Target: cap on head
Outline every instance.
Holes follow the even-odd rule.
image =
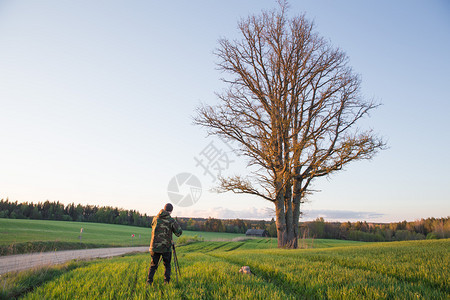
[[[173,207],[172,204],[168,203],[164,206],[164,210],[168,212],[172,212],[173,211]]]

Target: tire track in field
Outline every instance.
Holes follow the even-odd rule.
[[[130,292],[130,297],[131,297],[135,294],[136,290],[137,283],[139,271],[138,264],[135,263],[135,277],[133,281],[132,288]]]
[[[229,252],[237,249],[244,245],[246,243],[242,242],[244,243],[241,243],[229,249],[228,249],[224,251]]]
[[[230,242],[225,242],[227,243],[220,244],[217,246],[213,248],[209,249],[202,249],[203,251],[203,253],[205,253],[217,250],[218,249],[225,247],[225,246],[230,244]]]

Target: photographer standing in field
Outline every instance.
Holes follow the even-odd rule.
[[[153,218],[152,225],[152,236],[149,249],[151,256],[151,263],[148,275],[147,284],[152,284],[154,275],[158,267],[161,257],[163,261],[165,269],[164,279],[164,283],[169,283],[170,281],[172,251],[171,253],[172,243],[172,233],[179,237],[182,233],[182,230],[180,226],[170,215],[173,210],[173,205],[169,203]]]

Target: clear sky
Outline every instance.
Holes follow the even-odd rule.
[[[74,203],[116,206],[153,215],[169,200],[169,183],[174,176],[184,172],[192,174],[201,181],[202,196],[190,207],[175,206],[174,215],[229,218],[272,218],[273,208],[270,202],[249,196],[211,193],[212,178],[196,163],[211,145],[232,159],[223,174],[246,173],[245,162],[230,151],[233,146],[207,136],[203,129],[192,125],[195,108],[202,102],[211,104],[217,101],[214,92],[223,88],[213,52],[220,37],[238,38],[237,21],[243,17],[276,7],[276,1],[256,0],[196,1],[0,1],[0,197],[20,202],[59,201],[65,204]],[[345,171],[315,182],[314,188],[322,191],[311,196],[304,206],[304,221],[322,216],[327,220],[365,220],[375,222],[411,220],[429,217],[445,217],[450,215],[450,137],[448,121],[450,106],[450,1],[306,1],[291,1],[290,16],[306,13],[307,18],[315,21],[317,31],[334,45],[346,51],[355,72],[361,75],[363,94],[384,104],[360,125],[372,128],[387,139],[389,148],[370,161],[357,162],[348,166]]]

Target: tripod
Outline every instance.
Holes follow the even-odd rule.
[[[176,253],[175,245],[172,241],[172,247],[174,256],[174,260],[176,276],[177,284],[178,282],[178,275],[180,275],[180,280],[181,278],[180,268],[179,266],[178,259]]]

